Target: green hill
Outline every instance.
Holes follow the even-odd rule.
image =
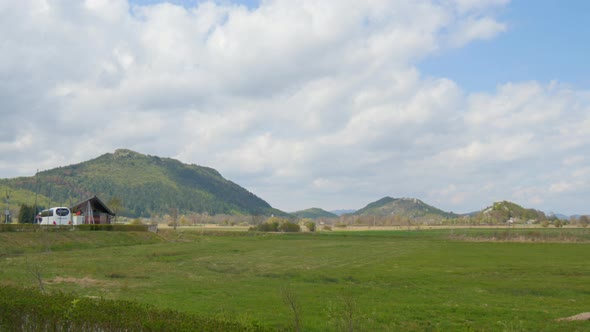
[[[428,218],[454,218],[458,216],[456,214],[444,211],[429,205],[416,198],[398,198],[384,197],[384,198],[369,204],[363,208],[353,213],[352,215],[365,216],[390,216],[388,215],[399,216],[413,219]]]
[[[24,177],[0,180],[0,189],[9,188],[19,196],[13,196],[13,204],[25,203],[31,206],[34,202],[34,194],[38,185],[38,201],[40,206],[63,205],[69,206],[96,194],[106,202],[114,198],[120,199],[123,203],[124,215],[145,217],[155,214],[167,213],[172,208],[178,208],[181,213],[193,212],[215,214],[285,215],[284,212],[274,209],[265,201],[236,184],[224,178],[213,168],[184,164],[174,159],[145,155],[129,150],[121,149],[82,163],[40,172],[37,177]]]
[[[307,218],[311,219],[326,218],[335,218],[339,217],[335,214],[319,208],[311,208],[309,209],[293,212],[290,214],[300,218]]]
[[[540,221],[546,220],[547,218],[544,212],[538,210],[525,208],[515,203],[507,201],[502,201],[500,202],[495,202],[490,206],[480,212],[477,216],[484,219],[491,219],[495,222],[505,222],[511,219],[515,221],[527,221],[531,220]]]

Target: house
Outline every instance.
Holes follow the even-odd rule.
[[[104,203],[96,196],[81,202],[75,205],[70,209],[72,213],[74,221],[74,224],[109,224],[113,223],[115,213]]]

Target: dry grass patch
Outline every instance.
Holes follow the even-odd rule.
[[[55,278],[45,281],[49,284],[53,284],[68,283],[75,284],[81,287],[86,287],[107,286],[110,282],[94,279],[95,278],[85,277],[81,278],[56,276]]]
[[[450,230],[448,237],[453,240],[473,242],[506,242],[529,243],[586,243],[590,242],[590,232],[584,229],[572,229],[514,229],[492,230],[473,229],[455,230]]]
[[[557,319],[559,321],[590,321],[590,312],[587,312],[568,317]]]

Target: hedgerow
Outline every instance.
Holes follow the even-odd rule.
[[[0,224],[0,232],[36,232],[41,231],[48,232],[70,231],[74,230],[85,231],[119,231],[142,232],[147,232],[149,226],[147,225],[107,224],[94,224],[70,225],[49,225],[27,224]]]

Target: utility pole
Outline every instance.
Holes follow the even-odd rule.
[[[37,221],[38,208],[37,205],[37,198],[39,189],[38,176],[38,168],[35,177],[35,195],[34,210],[33,223],[36,223]]]
[[[10,208],[9,210],[10,204],[10,193],[7,189],[6,194],[6,202],[5,219],[5,223],[8,224],[10,219]]]

